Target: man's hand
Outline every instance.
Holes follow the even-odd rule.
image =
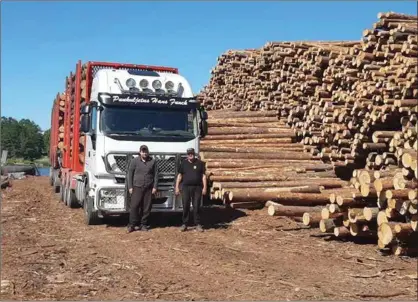
[[[180,191],[178,187],[176,187],[175,190],[175,195],[179,195],[180,193]]]
[[[207,189],[204,187],[202,190],[202,195],[206,195]]]
[[[133,188],[131,188],[128,190],[131,195],[133,191]]]
[[[157,191],[157,189],[155,188],[152,189],[152,194],[155,194]]]

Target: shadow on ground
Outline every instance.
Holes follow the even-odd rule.
[[[204,228],[207,229],[227,229],[230,223],[239,218],[247,215],[244,212],[236,209],[228,208],[221,206],[207,206],[202,208],[201,220]],[[150,222],[151,228],[180,227],[182,224],[182,213],[168,213],[152,212],[150,218]],[[104,222],[107,227],[126,227],[128,223],[129,219],[128,215],[122,215],[124,216],[107,217]],[[194,226],[192,212],[190,218],[190,225]]]

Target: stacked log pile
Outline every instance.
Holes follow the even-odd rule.
[[[283,180],[274,180],[280,175],[286,174],[287,167],[304,167],[287,161],[279,174],[270,162],[274,156],[267,153],[282,148],[292,148],[292,154],[310,154],[308,161],[316,161],[317,165],[327,167],[332,164],[335,172],[328,170],[311,174],[346,172],[338,175],[348,177],[353,175],[351,187],[321,189],[321,199],[325,193],[328,199],[317,204],[326,206],[312,208],[302,214],[306,224],[320,227],[321,231],[334,233],[338,237],[354,236],[376,238],[380,249],[391,248],[395,254],[404,254],[416,251],[410,241],[416,238],[416,207],[417,159],[417,129],[418,66],[417,17],[390,12],[378,14],[378,20],[371,29],[365,30],[361,41],[335,42],[270,42],[259,50],[229,51],[218,58],[218,64],[212,71],[212,79],[198,97],[207,110],[216,110],[219,121],[227,116],[232,118],[232,113],[245,111],[249,114],[254,111],[266,114],[276,112],[280,120],[294,130],[293,142],[300,142],[306,152],[300,152],[286,142],[263,141],[270,130],[249,137],[230,129],[211,134],[228,136],[229,150],[218,137],[212,145],[210,136],[202,145],[211,148],[219,147],[235,153],[221,155],[226,157],[225,164],[215,163],[215,157],[209,157],[209,166],[214,171],[212,195],[228,203],[228,191],[234,198],[234,190],[228,182],[241,189],[235,196],[245,196],[240,200],[260,199],[277,196],[274,190],[266,189],[256,191],[252,188],[267,188],[262,182],[269,178],[270,184],[276,186]],[[268,206],[270,215],[300,216],[303,210],[297,196],[292,196],[293,201],[287,203],[271,198]],[[243,139],[259,140],[266,154],[251,175],[247,172],[240,174],[237,169],[248,170],[248,163],[254,164],[260,149],[252,149],[243,143]],[[311,178],[307,173],[296,173],[298,181]],[[219,124],[217,132],[222,127],[237,127],[237,125]],[[262,164],[270,168],[261,168]],[[222,116],[222,111],[229,112]]]
[[[330,204],[322,210],[319,225],[321,232],[333,232],[338,237],[356,236],[377,238],[379,249],[389,249],[396,255],[418,255],[417,208],[417,103],[418,92],[417,69],[417,17],[391,13],[379,14],[380,21],[373,25],[373,30],[365,30],[363,42],[349,51],[357,55],[356,59],[342,63],[339,72],[333,60],[324,71],[324,75],[334,75],[333,87],[328,89],[331,98],[325,100],[318,97],[316,102],[308,102],[302,115],[297,108],[283,106],[280,113],[287,118],[288,123],[303,135],[303,143],[314,146],[320,151],[322,159],[334,161],[336,166],[367,167],[363,170],[353,171],[352,189],[342,190],[336,199],[330,198]],[[344,62],[346,56],[339,55],[340,62]],[[322,124],[313,122],[324,120]],[[350,76],[341,75],[342,71]],[[310,213],[306,213],[304,217],[309,217]]]
[[[80,96],[80,108],[82,107],[81,106],[86,104],[87,92],[86,80],[87,76],[87,64],[83,64],[81,68],[81,74],[80,91],[81,89]],[[80,153],[79,154],[79,160],[81,164],[84,164],[85,156],[85,151],[84,153],[85,147],[85,142],[86,138],[84,134],[80,132],[80,135],[78,139]]]
[[[74,120],[75,114],[80,114],[77,112],[75,112],[75,100],[79,94],[80,98],[80,103],[81,105],[85,103],[87,89],[86,85],[87,67],[87,63],[81,66],[80,74],[81,76],[80,84],[78,86],[76,78],[78,73],[71,73],[69,77],[67,77],[66,82],[66,93],[65,97],[67,98],[66,102],[66,106],[71,107],[67,109],[67,111],[70,117],[68,121],[70,125],[69,126],[71,130],[70,133],[70,144],[69,148],[71,160],[73,157],[72,150],[73,152],[73,144],[77,144],[79,149],[79,160],[81,164],[84,164],[84,160],[85,156],[84,151],[85,139],[85,135],[80,132],[78,137],[74,137],[74,126],[75,122]],[[64,131],[64,127],[62,127],[62,132]],[[61,127],[59,130],[61,134]],[[61,106],[61,100],[60,103]]]
[[[208,110],[228,109],[241,110],[245,110],[254,106],[253,99],[260,93],[263,84],[261,80],[257,80],[256,74],[260,73],[260,66],[258,62],[260,59],[260,50],[255,50],[235,51],[231,50],[223,54],[219,57],[217,66],[211,70],[212,77],[210,81],[210,85],[205,87],[203,92],[200,93],[198,97],[202,105]]]
[[[210,182],[211,194],[211,199],[221,201],[225,204],[234,208],[250,208],[263,207],[268,200],[275,201],[288,205],[314,206],[324,204],[328,201],[327,194],[321,194],[323,190],[341,187],[349,183],[337,178],[332,165],[322,163],[315,154],[301,144],[295,142],[296,136],[293,130],[289,129],[284,122],[279,122],[276,111],[244,112],[224,110],[208,111],[209,134],[201,141],[200,152],[201,159],[206,162],[207,175]]]
[[[364,30],[363,41],[353,42],[289,42],[267,43],[261,50],[229,51],[220,57],[209,84],[198,97],[208,110],[217,109],[229,109],[245,111],[277,109],[280,115],[296,132],[304,144],[309,144],[319,153],[324,161],[332,161],[337,166],[348,166],[348,175],[356,168],[362,168],[373,154],[389,151],[390,146],[384,144],[391,135],[390,131],[399,131],[403,125],[416,120],[416,100],[418,96],[417,67],[417,32],[416,17],[393,13],[387,13],[378,15],[380,20],[374,25],[372,30]],[[391,155],[386,155],[385,161],[392,162]],[[392,143],[405,143],[399,138]],[[414,142],[408,141],[410,147]]]
[[[59,92],[56,97],[54,102],[59,106],[59,118],[58,125],[59,123],[58,134],[58,142],[57,147],[62,151],[63,151],[64,145],[64,121],[65,103],[65,99],[66,97],[64,93],[59,94]]]
[[[323,72],[322,82],[327,85],[316,86],[315,94],[308,102],[289,105],[284,103],[280,111],[282,116],[286,116],[289,124],[304,135],[303,142],[315,146],[321,153],[322,159],[334,161],[338,166],[345,165],[356,169],[372,161],[380,154],[376,168],[380,169],[385,163],[396,163],[394,151],[401,144],[412,150],[415,140],[396,134],[404,128],[411,128],[416,120],[418,89],[417,73],[417,16],[409,16],[392,13],[379,14],[380,21],[373,25],[373,30],[364,31],[363,42],[349,49],[349,54],[341,53],[334,58],[330,55],[322,59],[328,62]]]
[[[229,51],[219,57],[217,66],[211,71],[212,75],[209,85],[205,86],[198,97],[200,101],[208,110],[229,109],[242,111],[271,110],[278,110],[284,103],[289,109],[293,103],[307,102],[309,96],[313,94],[317,85],[321,82],[322,71],[328,65],[320,59],[319,55],[327,55],[332,51],[339,53],[340,51],[347,52],[350,47],[360,42],[269,42],[261,50]]]
[[[306,211],[303,215],[303,224],[314,227],[319,226],[321,233],[330,233],[339,238],[346,238],[352,236],[358,238],[368,238],[377,239],[378,249],[391,251],[396,255],[418,255],[418,210],[417,193],[418,183],[416,179],[405,177],[400,168],[381,171],[373,171],[366,169],[354,170],[350,188],[335,189],[329,196],[329,203],[321,209],[320,214],[315,213],[312,218],[312,211]]]

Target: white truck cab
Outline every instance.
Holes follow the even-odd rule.
[[[77,187],[76,193],[78,200],[83,200],[87,224],[94,224],[107,215],[123,214],[129,211],[129,197],[126,178],[129,161],[134,157],[139,155],[139,147],[144,144],[148,146],[151,157],[156,158],[159,176],[158,191],[154,197],[152,211],[182,211],[181,197],[174,194],[175,181],[181,159],[186,157],[186,150],[191,147],[199,153],[199,139],[207,134],[207,113],[203,111],[193,95],[190,85],[186,79],[178,74],[145,70],[99,69],[93,77],[89,104],[84,104],[81,109],[80,129],[86,136],[84,151],[85,155],[83,180],[78,183],[84,183],[83,187]]]

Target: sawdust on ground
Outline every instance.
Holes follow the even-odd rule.
[[[206,232],[179,232],[180,215],[152,214],[153,229],[148,232],[126,233],[126,219],[115,219],[99,226],[86,226],[83,221],[83,209],[70,209],[58,201],[58,195],[53,193],[46,177],[34,177],[13,182],[13,187],[2,192],[2,299],[79,300],[121,300],[302,300],[351,300],[366,299],[417,300],[417,259],[381,255],[376,248],[376,243],[357,244],[332,240],[318,235],[319,231],[306,229],[286,218],[269,217],[265,210],[251,211],[242,211],[212,207],[205,209]]]

